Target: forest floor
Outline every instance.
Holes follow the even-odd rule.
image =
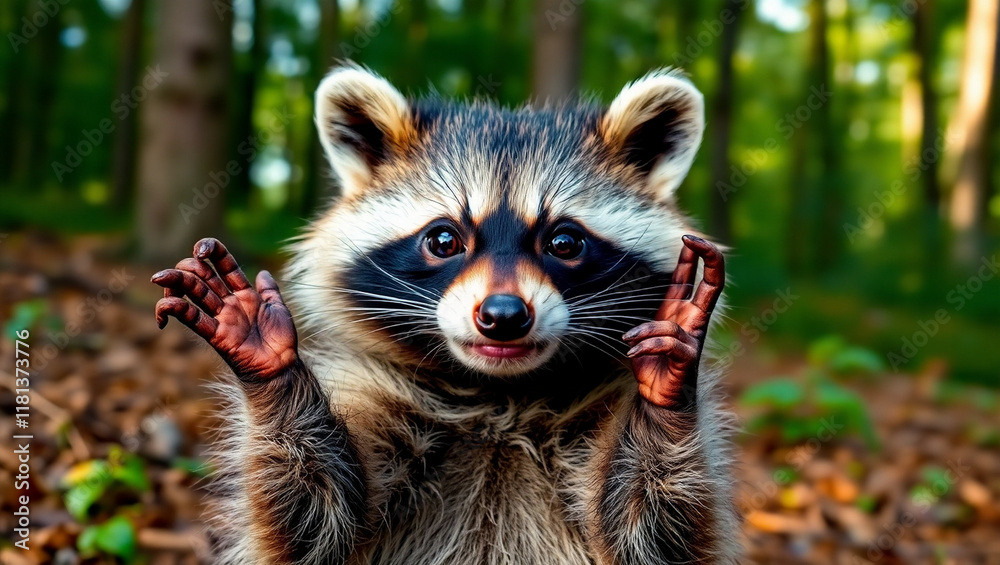
[[[31,433],[29,490],[16,490],[19,462],[8,438],[0,452],[0,531],[13,532],[18,496],[30,495],[30,551],[22,551],[0,540],[0,564],[79,563],[81,553],[97,554],[85,563],[114,563],[108,554],[138,555],[134,562],[161,564],[206,562],[207,541],[202,524],[206,469],[201,465],[217,416],[218,402],[208,389],[221,367],[214,353],[194,340],[179,323],[159,332],[151,314],[158,290],[147,282],[153,270],[106,261],[122,250],[114,240],[93,235],[66,240],[38,235],[13,234],[0,242],[0,320],[6,320],[0,347],[0,438]],[[929,363],[918,374],[882,376],[846,384],[865,401],[879,441],[876,448],[841,429],[835,418],[809,439],[790,444],[771,432],[742,433],[737,437],[739,500],[749,555],[756,563],[1000,564],[1000,411],[997,392],[949,385],[945,362]],[[15,429],[14,348],[9,332],[32,326],[29,428]],[[802,355],[758,363],[752,350],[737,363],[725,383],[732,400],[765,375],[802,373]],[[741,403],[733,403],[743,421],[755,415]]]

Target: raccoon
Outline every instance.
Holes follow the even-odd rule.
[[[342,194],[290,247],[291,259],[283,278],[287,307],[272,276],[263,270],[252,285],[226,247],[215,238],[196,242],[192,256],[151,278],[166,289],[154,312],[161,328],[172,315],[212,345],[232,369],[225,436],[220,451],[221,508],[216,513],[220,563],[384,564],[441,565],[737,563],[741,548],[727,438],[730,423],[719,398],[716,369],[702,352],[725,282],[721,249],[699,236],[675,203],[675,191],[692,164],[704,130],[703,96],[681,73],[659,69],[624,87],[607,109],[586,103],[507,109],[479,101],[408,100],[383,78],[364,68],[346,64],[327,75],[316,92],[316,126]]]

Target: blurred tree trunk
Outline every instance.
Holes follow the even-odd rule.
[[[232,188],[229,192],[228,202],[237,206],[246,206],[250,199],[252,191],[252,185],[250,171],[253,164],[246,156],[239,153],[240,144],[245,142],[252,143],[255,138],[256,130],[254,123],[254,113],[257,96],[258,73],[265,67],[267,42],[264,24],[265,19],[263,2],[259,0],[252,0],[253,13],[252,30],[253,39],[243,65],[239,72],[239,86],[233,98],[233,107],[239,110],[235,121],[234,134],[235,143],[230,150],[230,157],[239,163],[240,171],[232,180]]]
[[[959,157],[957,176],[951,197],[950,222],[954,233],[953,258],[962,266],[975,264],[982,252],[987,178],[989,170],[985,152],[989,106],[997,47],[998,7],[996,0],[970,0],[966,28],[966,39],[958,109],[954,131],[956,153]]]
[[[28,44],[21,47],[23,56],[28,60],[24,84],[17,86],[25,97],[19,108],[18,121],[20,125],[16,138],[12,175],[14,182],[33,190],[39,189],[45,176],[53,171],[48,157],[50,120],[56,95],[60,64],[63,51],[60,41],[61,25],[57,14],[47,25],[39,26],[37,34]],[[45,10],[41,1],[25,2],[27,18]]]
[[[124,210],[129,206],[135,180],[136,146],[136,112],[129,112],[116,127],[113,148],[111,205],[118,210]],[[119,96],[132,90],[138,83],[143,44],[142,37],[146,0],[132,0],[121,26],[121,47],[116,94]]]
[[[579,86],[581,63],[582,39],[582,16],[583,6],[581,2],[562,0],[535,0],[532,91],[535,104],[544,104],[546,100],[557,101],[569,100],[576,96]]]
[[[842,217],[844,204],[844,176],[841,168],[840,147],[844,140],[838,136],[847,129],[843,124],[834,124],[833,100],[814,94],[818,91],[827,92],[832,91],[831,60],[829,38],[829,23],[825,0],[812,0],[810,7],[810,18],[812,22],[810,86],[803,102],[812,112],[811,120],[815,120],[815,127],[810,128],[819,149],[819,168],[816,179],[819,201],[814,203],[814,210],[818,209],[819,221],[815,262],[817,272],[830,272],[839,258],[844,237]]]
[[[228,88],[232,80],[232,9],[214,9],[224,4],[193,0],[161,0],[157,3],[158,13],[155,60],[166,74],[161,85],[151,91],[141,109],[141,142],[137,208],[137,231],[140,253],[144,259],[163,263],[172,262],[190,254],[191,247],[198,238],[209,236],[223,236],[224,199],[229,151]]]
[[[926,281],[924,288],[927,293],[936,293],[943,278],[942,270],[934,267],[940,263],[943,250],[942,215],[942,200],[939,175],[941,157],[938,142],[938,97],[933,71],[936,65],[937,44],[934,19],[935,0],[925,0],[916,4],[912,15],[913,33],[912,49],[917,61],[917,83],[919,90],[919,110],[920,138],[916,159],[920,166],[921,199],[917,202],[915,228],[920,229],[922,270]]]
[[[987,132],[984,138],[984,147],[983,154],[987,156],[988,163],[995,163],[1000,162],[1000,155],[997,154],[998,142],[1000,142],[1000,20],[998,20],[998,30],[996,36],[996,44],[992,77],[991,94],[992,98],[989,104]],[[988,166],[984,181],[985,222],[996,221],[1000,218],[989,214],[991,199],[995,196],[1000,195],[997,184],[997,167]],[[990,226],[984,224],[984,231],[989,232]]]
[[[338,0],[320,0],[321,18],[317,41],[311,88],[314,93],[320,81],[340,56],[340,34],[341,16]],[[313,214],[320,203],[321,197],[330,192],[331,183],[328,164],[319,139],[319,132],[314,130],[310,136],[310,165],[305,173],[302,198],[299,213],[307,217]]]
[[[815,93],[829,91],[830,63],[828,39],[828,19],[824,0],[811,0],[808,7],[810,18],[810,51],[805,75],[806,79],[799,105],[787,115],[794,116],[792,140],[792,168],[789,188],[791,192],[788,237],[788,266],[791,274],[816,275],[818,263],[825,269],[830,267],[839,240],[843,233],[839,220],[839,196],[831,192],[844,189],[829,177],[836,160],[833,144],[836,140],[831,139],[829,108],[830,100],[818,98]],[[812,175],[809,164],[810,149],[815,146],[819,148],[818,170]],[[831,228],[831,218],[835,222]]]
[[[0,131],[7,132],[18,132],[22,101],[24,97],[23,68],[24,53],[19,49],[16,53],[12,50],[5,49],[1,57],[3,66],[7,70],[3,74],[2,92],[4,93],[3,112],[0,116]],[[15,148],[17,137],[13,135],[2,135],[0,139],[0,182],[5,183],[11,180],[13,169]],[[0,6],[0,29],[15,30],[20,20],[22,10],[16,9],[17,5],[13,2],[3,2]]]
[[[726,244],[731,242],[730,195],[725,193],[723,186],[729,180],[730,168],[729,151],[733,113],[734,89],[734,78],[733,57],[735,53],[737,42],[742,0],[724,0],[721,14],[733,14],[729,21],[722,20],[721,43],[718,62],[719,75],[711,111],[711,119],[710,123],[714,130],[711,134],[711,160],[712,178],[710,194],[710,215],[713,235]]]
[[[426,42],[429,32],[430,5],[428,0],[413,0],[404,4],[409,10],[406,16],[407,22],[407,50],[401,57],[402,65],[399,74],[401,85],[404,89],[422,88],[426,85],[427,77],[425,71],[427,64],[425,53]],[[387,9],[391,9],[395,5],[390,4]]]
[[[938,131],[937,109],[938,111],[937,92],[933,78],[933,70],[935,62],[935,46],[933,26],[933,0],[925,0],[916,3],[916,8],[912,16],[914,29],[913,40],[913,49],[918,61],[918,78],[920,86],[921,118],[921,136],[919,158],[922,166],[927,168],[923,171],[921,179],[924,204],[927,210],[936,214],[940,212],[941,198],[938,177],[938,168],[939,158],[925,158],[924,155],[936,155],[935,145]]]
[[[812,190],[808,178],[809,139],[808,124],[803,123],[800,127],[796,128],[790,138],[792,155],[788,186],[789,196],[788,228],[786,233],[787,251],[787,269],[791,275],[802,275],[808,270],[809,242],[813,241],[811,215]]]

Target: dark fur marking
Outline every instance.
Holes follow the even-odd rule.
[[[253,528],[269,534],[264,540],[271,558],[276,562],[299,562],[318,551],[314,543],[330,525],[321,520],[329,512],[348,511],[340,518],[350,518],[351,522],[339,524],[352,536],[343,538],[343,546],[321,548],[333,563],[343,562],[353,550],[353,537],[365,527],[368,495],[366,477],[356,449],[344,423],[330,412],[327,398],[313,375],[298,361],[287,373],[269,382],[246,386],[246,392],[252,421],[267,442],[257,446],[266,450],[252,454],[248,462],[249,479],[263,483],[265,495],[254,499]],[[317,494],[328,507],[316,509]]]
[[[373,169],[385,161],[388,155],[388,148],[385,134],[368,115],[360,104],[349,102],[343,102],[340,107],[346,115],[345,122],[332,124],[335,132],[343,143],[355,149]]]

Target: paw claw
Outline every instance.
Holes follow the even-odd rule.
[[[258,276],[256,289],[250,285],[236,260],[221,242],[213,238],[204,238],[193,246],[193,257],[182,260],[175,269],[166,269],[153,275],[150,281],[163,287],[165,297],[157,303],[155,310],[156,323],[162,330],[171,315],[210,343],[242,380],[253,380],[277,376],[287,370],[297,359],[297,337],[290,313],[282,301],[276,281],[265,271]]]
[[[193,252],[194,256],[199,259],[205,259],[210,253],[212,249],[214,243],[212,239],[208,238],[203,239],[196,243]]]

